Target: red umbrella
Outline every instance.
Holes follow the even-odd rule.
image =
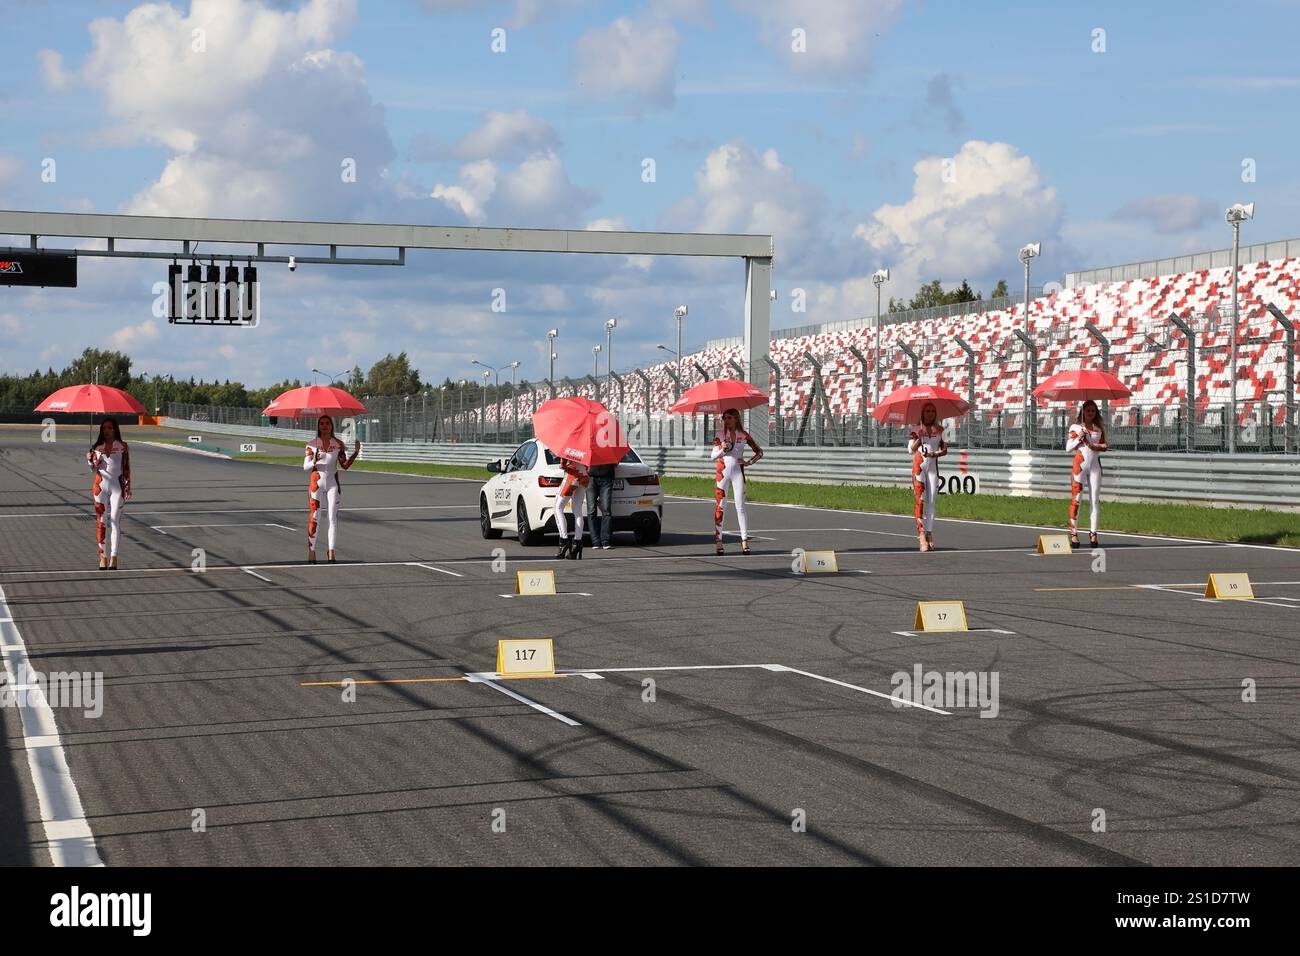
[[[669,414],[719,414],[730,408],[741,410],[767,404],[768,396],[754,385],[746,381],[731,379],[719,379],[702,383],[686,390],[675,404],[668,409]]]
[[[325,415],[352,415],[366,410],[362,404],[345,390],[336,387],[313,385],[291,389],[277,396],[263,411],[263,415],[294,418]]]
[[[113,387],[93,384],[67,386],[49,395],[34,411],[41,412],[109,414],[117,413],[128,414],[146,414],[146,408],[127,392]]]
[[[899,425],[920,424],[922,411],[926,404],[934,403],[937,413],[937,421],[966,414],[971,405],[949,389],[940,386],[916,385],[897,389],[883,399],[871,413],[880,423]]]
[[[630,450],[621,426],[616,417],[600,403],[580,396],[548,400],[541,405],[533,415],[533,426],[536,437],[557,455],[588,466],[600,464],[617,464]]]
[[[1090,400],[1109,400],[1126,399],[1131,396],[1131,390],[1114,375],[1101,371],[1080,369],[1060,372],[1050,377],[1035,388],[1033,394],[1038,400],[1072,402]]]

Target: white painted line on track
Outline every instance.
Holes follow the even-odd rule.
[[[55,866],[97,867],[103,866],[62,746],[53,711],[43,695],[27,696],[19,710],[24,742],[48,848]],[[16,685],[15,669],[25,676],[33,672],[27,657],[25,644],[10,614],[3,588],[0,589],[0,651],[8,683]]]
[[[267,583],[273,583],[270,579],[258,573],[250,567],[245,566],[240,569],[244,572]]]
[[[558,712],[493,681],[491,678],[499,676],[492,672],[466,673],[465,678],[468,682],[483,684],[530,707],[573,727],[581,727],[580,723]]]
[[[164,515],[191,516],[219,514],[296,514],[304,512],[303,507],[291,508],[206,509],[179,511],[141,511],[132,509],[131,514],[136,516],[149,515]],[[384,506],[340,507],[340,512],[347,511],[358,512],[408,510],[461,510],[470,509],[477,510],[477,505],[413,505],[411,506]],[[2,514],[0,519],[43,518],[80,518],[93,517],[93,511],[69,510],[64,512]]]
[[[416,562],[412,562],[410,566],[418,567],[424,569],[441,573],[456,577],[464,577],[464,574],[427,564]]]
[[[558,592],[553,595],[525,595],[532,597],[561,596],[585,596],[590,597],[594,594],[587,592]],[[499,594],[500,597],[509,599],[524,596],[516,594]]]
[[[165,530],[208,528],[232,528],[255,527],[273,527],[292,532],[297,530],[283,525],[272,523],[259,522],[257,523],[204,524],[176,525],[149,525],[151,529],[165,534]]]
[[[968,628],[963,631],[922,631],[908,630],[892,631],[891,633],[896,635],[908,637],[929,636],[944,634],[952,634],[975,633],[981,632],[986,633],[993,633],[1007,635],[1015,635],[1016,632],[1004,629],[990,628]]]
[[[728,665],[698,665],[592,668],[565,671],[561,673],[592,674],[631,672],[691,671],[742,669],[762,669],[774,672],[788,672],[881,698],[903,705],[920,709],[947,716],[952,716],[949,712],[888,694],[821,675],[780,664],[730,664]]]

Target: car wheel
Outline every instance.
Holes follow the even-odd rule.
[[[526,506],[521,498],[518,502],[517,509],[517,527],[518,539],[521,545],[528,546],[539,544],[542,538],[542,533],[532,530],[528,517]]]
[[[498,539],[502,537],[503,532],[492,527],[489,507],[485,494],[480,497],[480,526],[483,539]]]
[[[637,523],[634,533],[636,543],[640,545],[653,545],[659,542],[661,535],[661,524],[659,518],[653,514],[644,518]]]

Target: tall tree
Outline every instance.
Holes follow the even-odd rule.
[[[375,363],[370,369],[365,382],[365,393],[372,395],[408,395],[419,391],[421,385],[418,370],[411,367],[406,351],[402,352],[395,356],[390,353]]]

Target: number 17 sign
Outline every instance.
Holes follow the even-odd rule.
[[[499,640],[496,671],[500,675],[518,677],[533,677],[554,676],[555,671],[553,639],[527,639]]]

